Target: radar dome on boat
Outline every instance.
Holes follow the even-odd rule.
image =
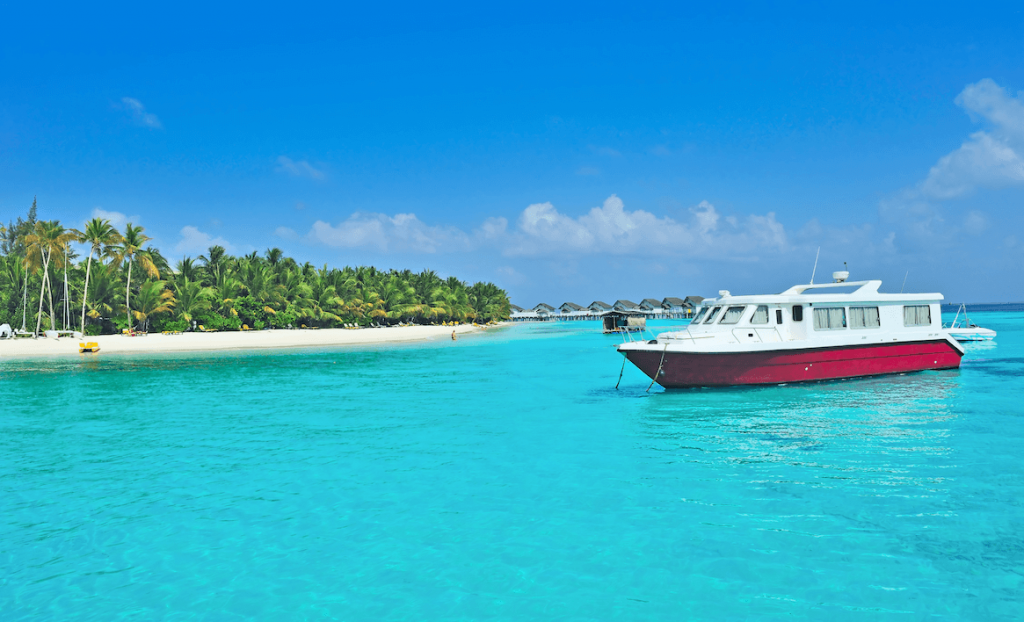
[[[835,283],[842,283],[846,281],[849,277],[849,271],[837,271],[832,274]]]
[[[729,291],[730,290],[720,290],[719,292],[719,296],[722,297],[727,297],[731,295]]]

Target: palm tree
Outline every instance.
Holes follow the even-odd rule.
[[[401,319],[402,315],[407,312],[410,306],[409,302],[415,295],[414,289],[407,283],[401,280],[397,274],[392,274],[390,278],[379,287],[376,292],[373,292],[367,297],[375,301],[376,310],[372,314],[378,317],[386,317],[390,319]]]
[[[328,285],[326,279],[315,278],[311,287],[311,293],[308,305],[306,309],[307,313],[312,319],[321,324],[341,321],[341,317],[335,312],[341,309],[343,302],[337,295],[333,285]]]
[[[175,308],[176,316],[189,322],[199,314],[210,309],[212,300],[215,294],[211,288],[205,287],[199,282],[184,279],[174,284],[174,293],[177,300]]]
[[[198,269],[194,260],[187,256],[176,264],[176,276],[179,278],[183,278],[189,281],[197,281],[199,276]]]
[[[273,282],[273,271],[260,261],[247,257],[240,263],[239,278],[248,295],[263,306],[263,311],[272,315],[276,314],[275,306],[281,306],[285,301],[281,293],[283,288]]]
[[[300,316],[307,312],[309,305],[309,299],[312,294],[312,289],[302,278],[300,274],[295,270],[284,268],[278,275],[279,282],[278,286],[285,301],[285,310],[293,312],[296,316]]]
[[[237,317],[238,313],[235,307],[235,300],[238,296],[238,291],[241,286],[238,281],[230,277],[225,277],[221,281],[214,289],[214,302],[216,306],[216,310],[224,317]]]
[[[478,282],[467,289],[469,304],[480,319],[506,319],[510,312],[510,304],[506,293],[491,282]]]
[[[90,249],[83,295],[83,301],[81,317],[81,330],[84,334],[85,329],[84,325],[88,298],[88,292],[91,274],[91,264],[94,253],[101,257],[110,257],[113,252],[113,246],[121,241],[118,233],[107,219],[94,218],[86,223],[83,232],[76,232],[78,241],[89,245]]]
[[[89,307],[88,317],[95,319],[109,318],[115,315],[118,296],[119,284],[111,266],[99,263],[91,284],[92,294]]]
[[[173,292],[166,289],[166,282],[157,280],[158,281],[147,281],[142,285],[136,298],[136,309],[131,312],[140,323],[143,331],[148,331],[151,315],[172,311],[176,303]]]
[[[13,319],[16,314],[15,309],[16,301],[19,297],[23,303],[16,306],[23,306],[23,317],[22,330],[24,330],[27,316],[27,300],[28,272],[24,263],[20,257],[14,254],[0,255],[0,285],[5,284],[9,289],[10,295],[7,301],[7,309],[0,309],[0,312],[5,311],[12,317],[11,324],[15,323]],[[0,300],[3,300],[2,290],[7,288],[0,288]],[[22,296],[16,296],[17,290],[21,290]]]
[[[63,260],[63,252],[66,245],[76,237],[72,232],[66,230],[56,221],[37,221],[32,233],[25,237],[25,241],[27,245],[26,267],[30,269],[43,268],[43,276],[41,288],[36,333],[41,330],[43,299],[44,293],[49,292],[49,302],[51,330],[56,329],[53,307],[52,290],[49,286],[49,269],[54,250],[59,254],[53,264],[58,267]]]
[[[265,252],[266,260],[271,267],[276,268],[283,258],[283,252],[280,248],[276,248],[267,249]]]
[[[131,278],[133,265],[138,262],[143,270],[154,279],[159,278],[159,271],[155,265],[151,251],[143,249],[143,245],[152,239],[143,234],[144,228],[134,226],[129,222],[114,252],[115,264],[119,265],[123,262],[127,263],[128,268],[125,300],[129,329],[132,325],[130,299]]]
[[[232,258],[226,254],[226,249],[218,244],[209,248],[207,255],[199,255],[198,260],[202,262],[207,275],[209,285],[219,288],[228,274],[232,262]]]

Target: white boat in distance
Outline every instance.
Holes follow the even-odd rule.
[[[684,331],[664,333],[649,341],[628,342],[618,346],[618,351],[656,382],[667,388],[791,383],[920,371],[958,368],[965,349],[942,327],[940,309],[942,294],[880,294],[881,280],[844,282],[848,273],[836,272],[835,283],[796,285],[777,295],[734,296],[723,290],[718,299],[707,301]],[[855,287],[850,293],[839,289]]]
[[[994,339],[997,335],[996,331],[980,327],[973,323],[968,317],[965,304],[961,304],[953,321],[947,330],[951,336],[961,342],[972,341],[988,341]],[[961,320],[961,312],[964,314]]]

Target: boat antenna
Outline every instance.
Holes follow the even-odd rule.
[[[902,294],[904,290],[907,278],[909,275],[909,270],[908,270],[905,276],[905,278],[902,286],[901,287],[901,291],[900,293]]]
[[[813,279],[816,272],[816,267],[818,260],[818,259],[820,252],[820,245],[817,250],[816,255],[814,266],[812,270],[812,275],[810,280],[810,284],[813,285]]]

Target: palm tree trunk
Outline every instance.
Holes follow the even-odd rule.
[[[23,321],[21,329],[24,334],[26,329],[27,309],[27,294],[28,280],[29,274],[27,268],[26,270],[23,265],[23,276],[24,280],[23,289]]]
[[[37,327],[35,333],[37,336],[40,331],[41,327],[41,315],[43,307],[45,288],[46,288],[48,265],[49,256],[45,253],[44,258],[44,273],[41,285],[39,307],[37,315]]]
[[[49,311],[51,323],[51,330],[56,330],[54,310],[53,306],[52,285],[47,278],[46,283],[46,288],[48,296],[48,301]]]
[[[126,293],[126,307],[127,313],[128,327],[130,330],[132,326],[131,319],[130,303],[129,298],[131,278],[132,268],[132,262],[129,258],[129,266],[127,282]]]
[[[88,289],[91,271],[91,262],[94,248],[90,248],[90,253],[87,265],[87,272],[83,294],[83,301],[81,317],[81,331],[84,337],[84,323],[86,312],[88,293]]]

